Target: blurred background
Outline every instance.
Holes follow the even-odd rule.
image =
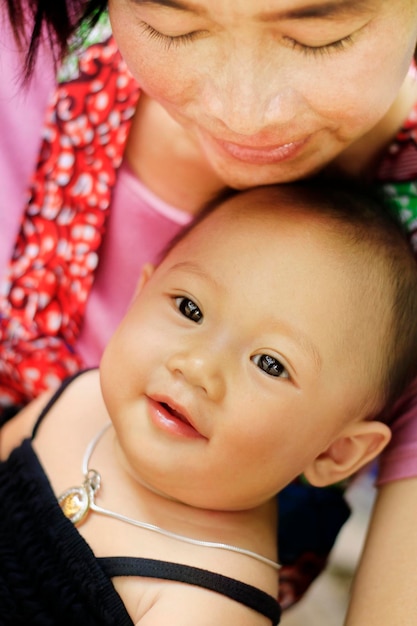
[[[375,490],[373,486],[375,478],[374,474],[370,469],[359,475],[348,489],[346,497],[352,509],[351,516],[341,531],[334,547],[326,570],[313,584],[302,601],[297,605],[285,612],[281,620],[281,626],[342,626],[347,608],[350,586],[365,538],[368,521],[375,496]]]

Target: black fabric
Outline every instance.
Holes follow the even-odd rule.
[[[0,408],[0,428],[8,421],[18,413],[23,407],[24,406],[20,406],[13,405],[6,407],[5,408],[1,407]]]
[[[174,563],[156,560],[131,557],[110,557],[105,558],[98,558],[99,563],[109,577],[122,576],[137,576],[176,581],[201,587],[222,594],[260,613],[270,619],[274,625],[279,623],[281,613],[279,604],[272,596],[252,586],[228,577],[202,569]]]
[[[316,487],[297,479],[281,491],[278,497],[280,518],[278,539],[280,559],[281,564],[292,564],[306,554],[313,554],[327,559],[341,528],[350,516],[350,508],[344,497],[345,486]]]
[[[131,575],[153,577],[192,584],[216,591],[271,617],[274,624],[279,622],[279,606],[275,599],[256,588],[211,572],[161,561],[151,561],[144,559],[115,558],[97,559],[88,545],[73,525],[62,513],[47,477],[32,447],[32,441],[28,438],[14,450],[6,461],[0,463],[0,626],[128,626],[134,625],[110,579],[114,576]],[[72,380],[68,380],[58,391],[42,412],[34,428],[33,436],[50,408]]]
[[[100,567],[90,548],[72,524],[63,514],[28,439],[22,445],[14,450],[7,461],[0,464],[0,622],[2,626],[111,626],[133,626],[132,622],[120,598],[110,580]]]

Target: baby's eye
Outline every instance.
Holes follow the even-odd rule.
[[[266,354],[259,354],[252,357],[253,362],[263,371],[267,374],[274,377],[289,378],[288,372],[284,366],[277,359]]]
[[[186,297],[175,297],[175,303],[182,315],[194,322],[198,323],[202,321],[203,315],[201,311],[197,305],[190,299]]]

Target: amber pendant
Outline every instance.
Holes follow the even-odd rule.
[[[84,485],[79,487],[72,487],[67,490],[58,498],[58,502],[65,516],[75,525],[76,525],[83,521],[89,511],[90,501],[88,491]]]
[[[75,525],[80,524],[86,517],[94,500],[94,496],[99,490],[101,481],[99,473],[94,470],[90,470],[83,485],[69,488],[58,498],[58,502],[65,516]]]

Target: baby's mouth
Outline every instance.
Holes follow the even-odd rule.
[[[206,439],[206,437],[199,432],[198,427],[194,423],[192,416],[188,414],[187,409],[173,401],[169,397],[155,396],[149,398],[150,415],[156,425],[164,431],[180,437],[190,438],[194,439],[198,438]]]
[[[186,417],[181,413],[166,403],[165,402],[161,402],[161,406],[174,417],[179,420],[186,424],[190,424],[190,423]]]

